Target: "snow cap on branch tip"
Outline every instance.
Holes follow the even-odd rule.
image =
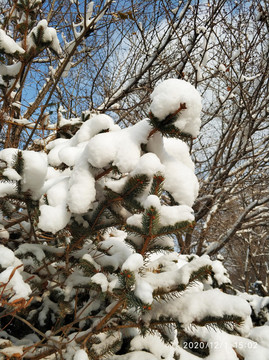
[[[155,117],[162,121],[170,115],[175,118],[173,125],[177,127],[181,131],[189,134],[195,137],[198,135],[201,123],[200,114],[202,107],[200,95],[194,86],[184,80],[176,79],[168,79],[159,84],[154,90],[151,95],[152,102],[150,106],[150,111],[153,115]]]
[[[21,54],[25,53],[25,50],[9,36],[6,33],[3,29],[0,29],[0,51],[4,52],[5,54],[9,54],[11,55],[17,53]]]

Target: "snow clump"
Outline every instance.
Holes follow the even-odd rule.
[[[184,80],[174,79],[168,79],[159,84],[154,90],[151,95],[152,102],[150,108],[153,115],[161,121],[165,119],[169,115],[175,114],[182,104],[185,104],[186,109],[183,110],[178,113],[177,118],[174,124],[178,129],[195,137],[198,135],[201,123],[200,114],[202,107],[200,95],[194,86]]]

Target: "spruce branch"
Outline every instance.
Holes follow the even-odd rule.
[[[160,119],[155,116],[151,111],[149,115],[150,122],[153,127],[148,136],[148,139],[158,131],[159,131],[165,136],[170,136],[177,137],[182,136],[191,137],[191,135],[180,132],[180,130],[173,126],[172,125],[177,119],[177,115],[183,110],[187,109],[186,104],[187,103],[180,103],[180,105],[178,109],[173,113],[166,116],[165,119]]]
[[[143,217],[143,225],[144,233],[148,234],[147,235],[144,239],[144,243],[142,248],[140,251],[141,255],[144,255],[145,253],[148,249],[149,245],[154,238],[155,237],[154,230],[154,225],[156,218],[156,210],[152,208],[152,210],[145,215]]]
[[[89,333],[81,336],[76,339],[77,344],[78,343],[82,343],[85,347],[91,337],[96,333],[100,332],[104,326],[111,318],[114,314],[118,312],[121,307],[124,306],[125,302],[125,300],[124,299],[120,299],[112,308],[100,321],[97,325],[93,327]]]
[[[157,235],[160,236],[171,236],[175,234],[181,234],[187,232],[188,230],[192,230],[195,224],[194,222],[184,221],[180,222],[178,222],[173,225],[169,226],[164,226],[158,229]]]
[[[233,331],[233,327],[234,325],[239,326],[242,324],[243,320],[240,316],[234,315],[230,315],[224,314],[222,317],[218,316],[213,316],[209,315],[204,318],[201,320],[196,320],[192,322],[192,325],[200,326],[204,326],[215,327],[224,330],[225,332],[232,333]]]
[[[150,193],[148,194],[153,195],[155,195],[159,197],[160,199],[162,192],[162,188],[164,180],[164,176],[161,174],[158,173],[153,176],[153,178]]]
[[[96,227],[101,217],[107,209],[110,209],[112,205],[121,203],[126,202],[128,203],[133,201],[133,198],[141,194],[149,183],[149,179],[146,175],[142,174],[143,175],[138,175],[129,178],[123,189],[122,194],[117,193],[112,191],[108,191],[106,198],[103,202],[100,203],[93,213],[91,217],[90,228],[92,232]],[[135,205],[139,207],[138,202],[135,202]]]

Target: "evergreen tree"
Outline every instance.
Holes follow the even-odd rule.
[[[152,100],[149,117],[126,129],[119,128],[108,115],[91,115],[71,138],[60,137],[46,143],[46,153],[6,149],[0,152],[1,172],[0,196],[3,210],[0,233],[3,241],[0,260],[1,308],[1,352],[4,356],[37,359],[48,358],[110,360],[210,359],[248,359],[254,355],[261,360],[268,359],[269,351],[264,342],[265,337],[256,336],[250,319],[251,307],[243,297],[231,292],[231,286],[226,271],[219,260],[211,260],[208,256],[182,255],[174,250],[174,240],[177,235],[184,237],[194,224],[192,205],[198,192],[198,186],[188,148],[184,141],[197,136],[200,123],[201,100],[197,90],[184,80],[169,79],[158,85],[151,95]],[[14,230],[10,237],[7,229],[12,225]],[[264,335],[268,327],[264,324]]]

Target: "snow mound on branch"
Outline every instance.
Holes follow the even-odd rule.
[[[12,148],[7,148],[0,151],[0,160],[1,160],[6,163],[8,167],[12,167],[13,164],[16,156],[17,156],[18,152],[18,149]]]
[[[147,350],[159,359],[173,359],[174,349],[173,347],[166,344],[162,341],[160,341],[160,337],[156,335],[152,334],[148,334],[144,336],[140,335],[135,336],[131,341],[131,350],[138,350],[136,351],[143,349]]]
[[[113,267],[116,271],[116,269],[121,267],[125,262],[133,253],[133,251],[129,245],[125,242],[126,236],[127,238],[127,233],[123,231],[114,229],[111,232],[104,234],[104,240],[99,243],[100,244],[99,248],[106,251],[106,254],[101,252],[96,251],[95,256],[96,254],[96,261],[100,266],[104,267],[108,266]],[[103,256],[97,256],[101,254]]]
[[[25,50],[20,46],[10,37],[6,34],[4,30],[0,29],[0,51],[2,50],[7,54],[13,54],[17,52],[20,54],[26,53],[25,52]]]
[[[201,123],[200,114],[202,107],[200,94],[198,92],[191,84],[183,80],[175,79],[168,79],[159,84],[154,90],[151,95],[152,102],[150,108],[153,115],[161,121],[165,119],[169,115],[176,113],[182,103],[186,105],[186,109],[181,110],[178,114],[174,125],[183,132],[190,134],[195,137],[198,135]]]
[[[84,151],[82,155],[76,162],[69,181],[69,187],[70,185],[67,201],[70,211],[79,214],[84,213],[92,207],[92,203],[95,199],[96,194],[95,185],[95,180],[89,168],[89,164],[87,160],[87,152]]]
[[[18,62],[11,65],[1,65],[0,63],[0,74],[3,78],[4,76],[11,77],[16,77],[18,74],[22,66],[22,63],[20,62]]]
[[[59,55],[62,53],[56,30],[52,27],[48,27],[48,25],[47,20],[43,19],[39,21],[39,22],[31,31],[29,35],[27,37],[27,48],[29,49],[32,47],[36,48],[36,43],[35,45],[34,38],[38,38],[38,35],[41,30],[42,32],[42,43],[46,44],[51,49],[56,53]]]
[[[131,176],[139,175],[140,174],[144,174],[150,177],[157,173],[164,173],[165,169],[165,167],[161,164],[160,160],[155,154],[151,153],[147,153],[143,155],[142,155],[139,160],[135,168],[131,173]]]
[[[3,175],[9,178],[9,180],[12,180],[17,181],[21,180],[21,176],[19,175],[15,169],[10,168],[6,168],[3,172]]]
[[[0,261],[0,265],[2,268],[6,268],[10,266],[17,267],[22,265],[22,262],[14,255],[13,251],[7,248],[3,245],[0,245],[0,255],[1,253]]]
[[[194,173],[194,165],[190,156],[188,146],[179,139],[163,139],[160,133],[156,133],[150,138],[147,146],[148,150],[156,154],[164,167],[163,174],[165,174],[164,189],[171,193],[177,203],[192,206],[198,194],[199,188],[198,181]]]
[[[179,139],[173,138],[164,138],[163,140],[165,151],[179,161],[189,168],[194,172],[195,167],[190,155],[190,150],[187,144],[183,141]]]
[[[262,325],[264,326],[259,326],[252,329],[251,329],[249,337],[253,340],[257,342],[263,346],[267,348],[269,348],[269,326],[267,325]]]
[[[65,227],[68,223],[71,217],[71,214],[67,207],[67,201],[69,186],[69,176],[65,172],[61,172],[57,171],[50,167],[48,167],[47,178],[42,189],[42,193],[45,195],[40,199],[40,213],[38,227],[44,231],[55,233]]]
[[[194,221],[194,217],[192,208],[186,205],[171,206],[167,206],[163,205],[161,207],[159,203],[158,208],[155,203],[151,205],[157,209],[160,216],[159,222],[160,221],[160,226],[171,226],[175,224],[176,223],[185,221],[189,222],[193,222]],[[142,227],[143,214],[136,214],[129,216],[127,219],[127,225]],[[146,204],[149,205],[149,201],[147,201]]]
[[[22,176],[22,191],[25,192],[29,190],[32,194],[32,198],[35,200],[39,199],[40,195],[40,190],[44,183],[46,177],[47,171],[47,158],[46,154],[42,153],[38,153],[33,151],[24,151],[23,154],[24,164],[24,168]]]
[[[68,146],[70,140],[60,138],[50,142],[47,146],[47,150],[49,150],[48,159],[50,165],[54,167],[55,166],[59,166],[62,162],[59,156],[59,152],[64,148]]]
[[[116,166],[122,172],[128,172],[133,170],[139,161],[141,154],[141,144],[147,143],[147,138],[151,129],[151,127],[147,120],[143,120],[131,127],[118,131],[106,133],[102,133],[95,136],[90,140],[87,146],[88,156],[88,160],[91,165],[97,168],[101,168],[111,164]]]
[[[38,227],[44,231],[49,231],[47,232],[55,233],[64,228],[68,223],[71,217],[71,214],[66,210],[66,206],[61,204],[56,206],[45,205],[41,205],[40,208],[40,215],[39,220]]]
[[[87,354],[85,350],[81,349],[77,351],[76,350],[75,356],[74,354],[73,360],[87,360],[89,359]]]
[[[39,153],[32,151],[23,151],[22,155],[24,163],[23,169],[23,173],[20,175],[12,168],[18,155],[18,150],[13,148],[9,149],[5,149],[0,152],[0,160],[6,163],[7,167],[4,171],[4,175],[8,177],[11,181],[17,181],[21,180],[22,191],[25,192],[29,191],[31,193],[31,197],[35,200],[39,199],[41,195],[41,190],[45,180],[47,172],[47,155],[43,153]],[[5,196],[4,193],[11,194],[15,192],[15,188],[14,184],[10,184],[0,183],[0,190],[1,196]]]
[[[136,281],[135,289],[134,293],[136,297],[140,298],[143,303],[146,304],[151,304],[153,301],[153,289],[151,285],[149,283],[139,276],[137,276]]]
[[[137,270],[141,267],[143,266],[143,257],[141,254],[135,253],[133,254],[131,254],[123,264],[122,266],[122,270],[126,270],[133,271]]]
[[[97,114],[99,115],[94,115],[88,120],[83,123],[81,127],[74,136],[70,139],[62,139],[60,138],[53,141],[48,144],[47,149],[50,150],[48,156],[50,165],[54,166],[58,166],[63,163],[69,166],[74,166],[79,159],[81,157],[86,146],[91,139],[100,133],[104,132],[105,134],[107,131],[112,132],[119,131],[120,127],[114,124],[113,120],[110,116],[103,114]]]
[[[91,277],[91,280],[92,282],[97,284],[101,286],[102,292],[106,292],[108,288],[109,283],[106,277],[103,273],[97,273]]]
[[[113,119],[109,116],[105,114],[99,114],[91,117],[89,120],[85,121],[81,127],[70,141],[70,145],[74,146],[78,144],[89,140],[100,132],[109,130],[110,131],[115,131],[120,130],[120,127],[114,124]]]
[[[225,293],[218,289],[214,289],[206,291],[201,291],[198,288],[196,293],[194,289],[193,290],[185,293],[178,299],[172,300],[169,303],[169,307],[164,308],[163,304],[154,303],[153,308],[154,318],[158,320],[163,316],[173,317],[178,319],[179,322],[184,324],[185,328],[193,323],[201,321],[209,316],[222,318],[223,316],[236,314],[246,321],[249,318],[251,313],[251,309],[248,303],[244,300]],[[219,305],[214,307],[211,305],[215,303]]]
[[[11,302],[17,299],[23,298],[28,299],[32,291],[29,285],[25,283],[21,274],[22,270],[23,270],[22,263],[14,254],[11,250],[0,244],[0,252],[1,256],[0,259],[0,267],[4,269],[0,274],[0,285],[6,284],[2,291],[4,295],[12,296],[9,300]]]

